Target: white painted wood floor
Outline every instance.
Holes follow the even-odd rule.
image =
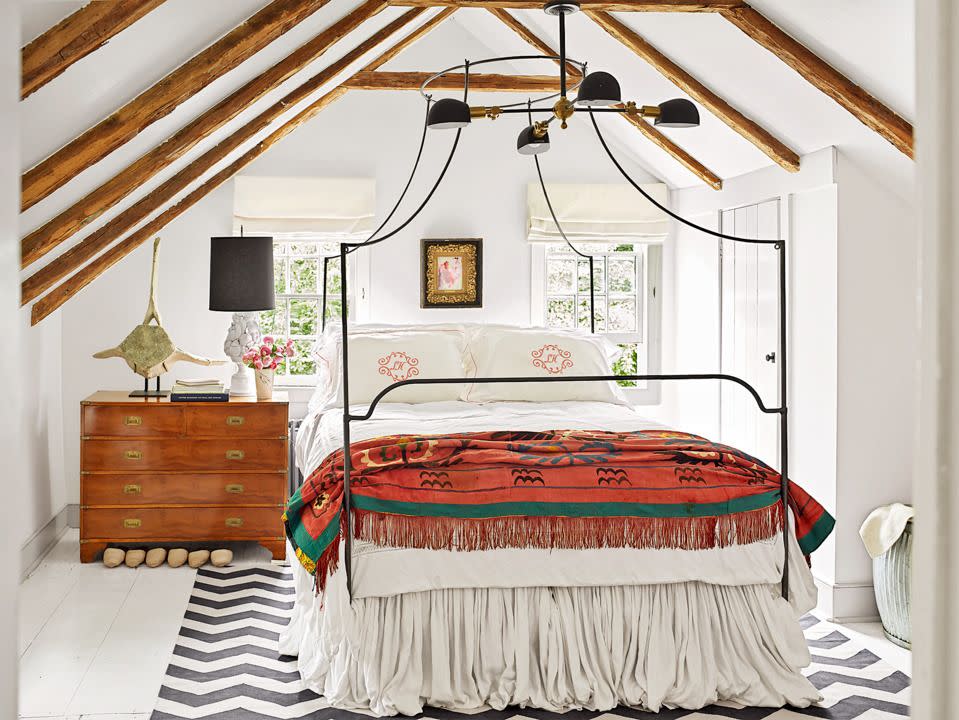
[[[106,569],[100,562],[83,565],[79,563],[79,531],[70,529],[21,586],[19,618],[20,681],[19,696],[20,718],[52,718],[56,720],[147,720],[153,710],[197,572],[187,567],[125,568]],[[254,544],[228,544],[235,552],[234,564],[271,561],[268,551]]]
[[[52,718],[56,720],[149,720],[194,582],[195,571],[185,568],[106,569],[101,563],[79,564],[79,536],[77,530],[69,530],[21,587],[19,628],[20,654],[20,718]],[[879,622],[843,626],[846,633],[898,669],[910,674],[912,654],[884,639]],[[257,545],[233,545],[236,565],[270,561],[270,555]]]

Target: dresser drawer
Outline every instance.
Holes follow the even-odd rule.
[[[211,404],[207,406],[191,406],[185,409],[187,435],[194,437],[241,437],[276,438],[286,436],[288,431],[288,412],[286,404]]]
[[[154,437],[175,437],[183,435],[186,426],[183,408],[169,405],[98,405],[84,404],[82,408],[82,436]]]
[[[284,534],[280,508],[171,508],[81,509],[81,539],[108,539],[115,542],[142,540],[172,540],[179,541],[202,540],[237,540],[263,538],[280,538]]]
[[[81,491],[81,505],[88,506],[121,505],[267,505],[278,507],[284,505],[287,479],[285,471],[259,474],[233,473],[193,473],[164,475],[152,473],[84,475]]]
[[[81,446],[81,469],[88,472],[105,471],[133,472],[146,471],[185,471],[196,470],[279,471],[287,467],[287,441],[283,439],[264,440],[240,439],[215,439],[139,440],[131,438],[130,440],[110,439],[83,439]]]

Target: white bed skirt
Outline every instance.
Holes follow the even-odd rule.
[[[281,653],[299,656],[299,670],[307,686],[326,697],[336,708],[366,710],[380,716],[421,713],[426,705],[461,710],[517,706],[559,711],[572,709],[609,710],[619,704],[651,710],[678,707],[694,709],[722,700],[753,706],[807,706],[821,697],[799,670],[810,663],[808,648],[792,608],[771,585],[725,586],[695,582],[634,586],[577,588],[449,589],[356,600],[351,611],[340,571],[332,578],[323,607],[312,594],[312,579],[296,562],[298,611],[280,639]]]

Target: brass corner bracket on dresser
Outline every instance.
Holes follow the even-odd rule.
[[[288,404],[285,396],[278,393],[272,401],[232,400],[227,403],[174,403],[164,398],[129,398],[125,392],[100,391],[81,402],[81,514],[81,562],[91,562],[109,545],[204,543],[247,540],[262,544],[279,560],[285,556],[285,540],[281,518],[286,499],[288,464]]]

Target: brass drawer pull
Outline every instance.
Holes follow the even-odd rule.
[[[228,517],[225,521],[226,527],[234,528],[238,528],[243,526],[243,519],[239,517]]]
[[[126,529],[133,529],[141,527],[141,520],[137,518],[128,518],[123,520],[123,527]]]
[[[244,417],[240,416],[228,416],[226,419],[226,424],[232,426],[239,426],[244,424]]]
[[[226,459],[233,460],[240,460],[244,459],[245,455],[244,451],[238,450],[232,449],[234,450],[227,450],[225,454]]]
[[[127,484],[123,486],[123,494],[138,494],[142,493],[142,486],[139,484]]]
[[[244,491],[244,484],[229,484],[225,486],[225,492],[232,494],[242,494]]]
[[[124,454],[125,458],[129,460],[138,460],[142,458],[142,452],[138,450],[127,450]]]
[[[142,418],[139,416],[127,416],[124,420],[124,424],[128,426],[138,426],[142,425]]]

